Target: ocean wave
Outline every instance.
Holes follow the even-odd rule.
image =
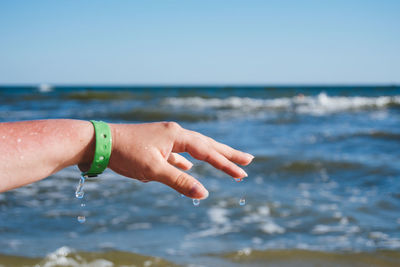
[[[331,135],[326,135],[324,138],[329,141],[340,141],[352,138],[370,138],[379,140],[398,141],[400,140],[400,133],[384,131],[375,130],[371,130],[369,131],[362,131],[346,134],[333,136]]]
[[[134,99],[138,96],[135,96],[132,92],[122,91],[104,91],[90,90],[86,90],[84,91],[74,91],[69,93],[64,96],[65,98],[74,100],[83,101],[102,100],[100,101],[119,100]]]
[[[316,160],[296,160],[281,164],[279,170],[282,171],[293,172],[298,173],[319,171],[324,169],[333,170],[331,171],[338,170],[345,170],[358,169],[363,167],[362,165],[354,162],[338,161]]]
[[[355,161],[333,160],[318,158],[306,158],[302,160],[295,159],[284,156],[276,155],[278,156],[256,156],[254,160],[252,165],[253,169],[259,172],[275,172],[296,173],[301,174],[318,172],[330,172],[358,170],[368,170],[369,166],[363,164]],[[327,174],[321,173],[321,176],[325,176]]]
[[[203,109],[207,109],[211,108],[218,109],[239,109],[244,111],[261,110],[276,110],[293,111],[291,112],[319,115],[344,111],[355,110],[384,108],[390,106],[396,106],[400,105],[400,96],[383,96],[373,97],[353,96],[349,97],[339,96],[329,96],[323,92],[315,96],[298,96],[269,99],[263,99],[244,97],[212,98],[190,97],[169,97],[164,100],[163,104],[175,107],[181,107]]]
[[[167,261],[158,257],[148,256],[129,252],[117,251],[95,252],[86,252],[76,251],[68,246],[63,246],[50,253],[45,257],[43,259],[9,255],[4,255],[0,254],[0,266],[26,266],[44,267],[67,266],[75,267],[74,266],[100,267],[123,266],[178,266],[175,264]]]

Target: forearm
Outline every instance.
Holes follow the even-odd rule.
[[[40,180],[68,166],[79,164],[90,164],[93,157],[94,147],[95,142],[94,137],[94,130],[92,124],[86,121],[74,120],[58,119],[54,120],[29,121],[6,123],[0,123],[0,192],[11,189]]]

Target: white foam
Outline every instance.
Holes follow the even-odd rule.
[[[224,225],[222,226],[213,226],[207,229],[192,233],[187,235],[186,238],[190,239],[195,238],[199,238],[212,236],[216,236],[223,235],[227,233],[234,232],[235,232],[239,231],[232,226],[230,225]]]
[[[372,239],[387,239],[390,237],[386,234],[381,232],[375,231],[377,232],[370,232],[369,237]]]
[[[207,212],[210,219],[213,223],[220,224],[225,224],[229,222],[228,214],[228,210],[223,208],[215,207],[211,207]]]
[[[111,262],[104,259],[96,259],[90,262],[87,262],[78,255],[73,255],[73,257],[69,257],[74,251],[68,247],[64,246],[47,255],[43,261],[39,264],[34,267],[44,267],[67,266],[73,266],[100,267],[111,267],[115,265]]]
[[[270,234],[281,234],[285,232],[285,229],[282,227],[271,221],[269,221],[260,225],[260,229],[265,233]]]
[[[238,251],[237,254],[239,256],[243,256],[243,255],[247,256],[251,254],[252,253],[252,249],[250,248],[243,248],[243,249]]]
[[[346,224],[341,224],[337,225],[333,225],[335,226],[327,225],[317,225],[312,229],[312,233],[315,234],[322,234],[338,232],[343,232],[347,233],[347,234],[360,232],[360,227],[358,226],[350,226]]]
[[[264,205],[257,208],[258,215],[259,214],[263,216],[269,216],[271,212],[270,213],[270,208],[266,205]]]
[[[59,248],[55,251],[47,255],[44,260],[44,261],[45,262],[40,265],[44,267],[63,266],[77,266],[78,262],[72,258],[68,258],[68,255],[74,251],[68,247],[64,246]]]
[[[179,98],[174,97],[166,98],[163,103],[170,106],[203,109],[212,108],[235,109],[239,109],[244,111],[249,110],[269,110],[274,109],[318,115],[350,110],[358,110],[368,108],[383,108],[390,104],[400,104],[400,96],[385,96],[371,97],[353,96],[349,97],[339,96],[329,96],[323,92],[315,96],[298,97],[296,96],[290,98],[288,97],[269,99],[261,99],[245,97],[210,98],[193,97]]]
[[[257,237],[253,237],[251,240],[253,244],[258,245],[262,244],[263,240],[261,238]]]

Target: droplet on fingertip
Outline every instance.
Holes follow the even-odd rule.
[[[198,199],[193,199],[193,205],[195,206],[199,206],[200,202],[200,200]]]
[[[241,178],[234,178],[236,182],[240,182],[244,179]]]

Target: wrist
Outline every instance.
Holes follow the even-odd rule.
[[[112,166],[115,158],[118,152],[118,142],[117,144],[118,136],[118,132],[119,134],[118,128],[118,124],[112,124],[110,123],[109,125],[112,137],[112,145],[110,158],[109,162],[109,166],[112,170]]]
[[[100,121],[91,120],[90,122],[94,130],[94,154],[93,149],[89,149],[84,157],[84,163],[79,166],[81,170],[83,175],[90,177],[95,177],[101,174],[108,166],[111,154],[112,148],[112,135],[110,126],[106,122]],[[88,165],[88,158],[92,159]]]
[[[84,121],[82,122],[86,125],[82,126],[83,131],[83,135],[81,140],[80,138],[80,143],[82,144],[80,154],[79,152],[78,161],[73,165],[78,165],[78,168],[83,172],[87,171],[90,167],[94,157],[95,149],[95,140],[96,142],[95,131],[93,125],[88,121]]]

